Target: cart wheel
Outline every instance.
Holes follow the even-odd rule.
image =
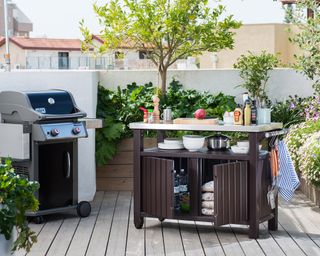
[[[158,218],[159,221],[162,222],[166,219],[164,218]]]
[[[86,201],[84,201],[80,202],[77,206],[77,212],[78,216],[84,218],[89,216],[91,212],[91,207],[90,203]]]
[[[38,216],[34,217],[32,221],[34,222],[32,223],[39,224],[45,223],[44,222],[45,220],[43,216]]]

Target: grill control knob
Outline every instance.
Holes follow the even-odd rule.
[[[72,133],[75,135],[79,134],[81,132],[81,128],[80,127],[76,127],[72,129]]]
[[[60,132],[59,129],[52,129],[50,132],[50,133],[53,137],[57,136]]]

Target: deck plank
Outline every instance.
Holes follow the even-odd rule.
[[[317,245],[317,244],[312,241],[304,231],[300,228],[291,212],[290,208],[286,209],[280,206],[279,211],[279,221],[283,228],[287,231],[290,236],[299,246],[306,255],[312,255],[316,256],[320,255],[320,249]]]
[[[145,236],[146,249],[145,251],[147,256],[156,255],[165,255],[163,240],[163,237],[161,223],[158,219],[152,218],[145,218],[145,230],[146,238]]]
[[[46,256],[49,256],[64,255],[67,251],[73,236],[81,219],[76,216],[72,216],[64,219],[64,220],[53,242]]]
[[[268,229],[266,225],[262,224],[260,224],[260,236],[258,240],[257,241],[265,254],[266,255],[282,256],[285,255],[281,248],[270,234]]]
[[[144,255],[145,249],[145,232],[144,228],[140,229],[136,229],[134,225],[134,216],[133,218],[134,208],[133,199],[132,197],[131,202],[130,215],[128,231],[128,236],[126,248],[126,255],[129,256],[140,256]]]
[[[47,252],[51,245],[51,244],[55,237],[58,231],[62,224],[63,220],[64,219],[49,218],[41,231],[38,236],[38,241],[33,247],[31,252],[26,255],[31,256],[41,256],[46,255]]]
[[[103,199],[104,193],[105,192],[97,192],[94,200],[92,203],[92,210],[90,216],[89,216],[85,218],[81,218],[80,222],[77,228],[66,254],[68,256],[81,256],[86,254],[86,252],[94,226],[95,225],[99,210]]]
[[[204,222],[196,222],[196,224],[200,238],[202,245],[206,255],[225,255],[223,250],[212,223]]]
[[[236,256],[245,255],[238,241],[233,232],[229,226],[223,226],[221,227],[217,227],[215,228],[219,239],[225,254],[228,256],[229,255],[231,256],[238,255]]]
[[[295,242],[288,234],[283,228],[280,224],[277,231],[269,231],[272,236],[277,243],[281,248],[286,255],[294,255],[296,256],[305,255],[298,245]]]
[[[39,224],[35,224],[31,222],[30,222],[29,226],[33,232],[34,231],[37,235],[39,235],[45,224],[46,223]],[[14,256],[25,256],[27,254],[25,250],[19,250],[14,253]],[[33,250],[32,248],[31,253]]]
[[[167,220],[163,222],[162,221],[163,238],[164,240],[165,252],[167,256],[184,256],[184,253],[183,246],[179,230],[179,224],[177,220]]]
[[[128,191],[121,191],[119,193],[117,202],[115,210],[111,229],[109,239],[106,255],[114,256],[117,255],[125,255],[126,242],[128,227],[129,214],[131,201],[132,193]]]
[[[256,239],[250,239],[248,236],[249,230],[248,232],[248,227],[244,228],[246,227],[242,225],[232,225],[231,228],[233,231],[245,255],[252,256],[260,256],[265,255],[259,244]]]
[[[109,192],[105,192],[105,193],[101,207],[91,239],[89,243],[88,249],[86,255],[95,256],[104,256],[106,251],[109,236],[114,215],[114,211],[118,195],[118,192]]]
[[[196,228],[195,222],[191,221],[180,221],[179,219],[179,222],[180,230],[184,248],[185,254],[188,256],[198,256],[205,255],[200,239],[199,235]]]
[[[299,192],[290,203],[290,210],[286,214],[295,221],[296,225],[299,225],[300,229],[304,232],[316,243],[319,248],[320,244],[320,217],[319,219],[320,208],[310,201],[306,196]]]

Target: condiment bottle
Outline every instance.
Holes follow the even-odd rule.
[[[245,105],[244,112],[244,125],[247,126],[251,125],[251,106],[249,101],[247,101]]]
[[[252,101],[251,114],[251,123],[252,125],[256,125],[257,123],[257,112],[256,101],[254,100]]]
[[[240,105],[238,104],[237,108],[234,111],[234,124],[237,125],[243,125],[243,112]]]
[[[146,109],[142,107],[138,108],[143,111],[144,115],[143,116],[143,121],[144,123],[148,123],[148,113],[147,109]]]
[[[152,109],[148,109],[148,123],[154,123],[154,119],[153,110]]]

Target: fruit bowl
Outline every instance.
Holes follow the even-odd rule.
[[[205,137],[198,135],[186,135],[184,136],[183,137],[183,144],[185,148],[191,152],[194,152],[199,150],[204,147]]]

